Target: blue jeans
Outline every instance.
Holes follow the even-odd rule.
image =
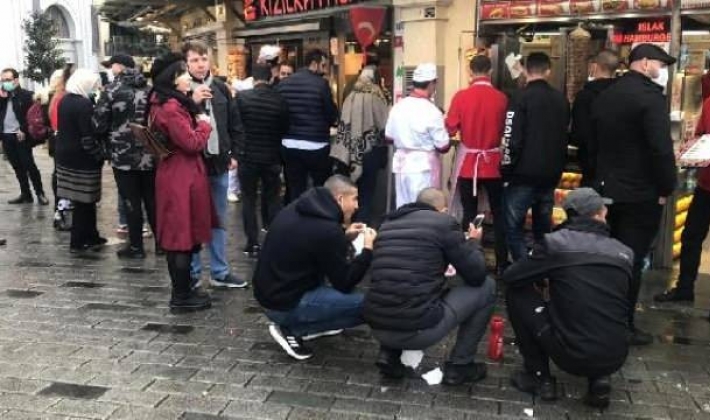
[[[554,203],[554,187],[538,187],[523,185],[507,185],[504,190],[504,208],[506,227],[506,237],[510,253],[515,262],[527,256],[527,247],[525,243],[524,232],[525,220],[528,210],[532,208],[532,228],[535,242],[540,242],[544,239],[544,235],[550,232],[552,225],[551,221]]]
[[[266,315],[269,319],[281,327],[287,328],[291,334],[300,337],[324,331],[351,328],[363,324],[362,314],[364,297],[363,293],[351,293],[345,294],[326,286],[321,286],[304,294],[299,303],[295,308],[287,312],[267,310]]]
[[[230,269],[226,257],[226,249],[227,235],[225,225],[226,221],[228,180],[229,178],[228,171],[223,174],[209,177],[212,198],[214,203],[219,220],[219,228],[212,229],[212,237],[211,241],[208,245],[210,256],[210,268],[212,279],[222,279],[230,273]],[[193,254],[191,269],[191,273],[193,277],[200,277],[202,270],[201,255],[199,252]]]

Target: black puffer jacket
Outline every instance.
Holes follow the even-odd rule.
[[[448,264],[452,264],[468,285],[479,286],[485,281],[486,275],[484,256],[479,244],[475,241],[466,240],[457,221],[450,215],[438,212],[433,207],[420,203],[413,203],[402,207],[387,217],[381,227],[375,243],[371,273],[372,284],[365,297],[364,318],[373,329],[385,330],[410,331],[431,327],[439,322],[443,315],[442,297],[447,290],[444,274]]]
[[[290,114],[289,129],[286,138],[298,140],[306,140],[316,142],[328,143],[330,139],[329,129],[337,122],[338,114],[328,82],[323,78],[304,68],[279,83],[276,89],[287,102]]]
[[[627,73],[598,97],[594,104],[592,115],[595,141],[591,144],[589,151],[591,156],[596,156],[595,185],[601,194],[619,203],[654,202],[660,197],[668,197],[675,190],[677,174],[666,99],[662,92],[662,88],[644,75],[632,70]]]
[[[537,80],[531,82],[511,99],[506,116],[503,143],[503,156],[501,162],[501,171],[504,181],[511,183],[541,187],[553,187],[558,183],[566,162],[569,118],[569,103],[562,93],[556,90],[545,81]]]
[[[242,162],[271,165],[280,164],[281,160],[280,153],[281,142],[288,129],[289,114],[287,105],[279,93],[267,84],[259,84],[253,89],[240,92],[237,97],[237,104],[244,128],[245,135],[238,138],[237,147],[237,161]]]
[[[609,237],[608,227],[603,223],[584,218],[579,218],[561,226],[553,233],[546,235],[543,246],[536,247],[529,258],[516,263],[505,272],[503,279],[509,287],[520,287],[547,278],[550,286],[549,319],[552,332],[564,348],[566,354],[580,365],[590,368],[615,370],[625,359],[628,352],[627,335],[627,324],[629,305],[627,297],[634,253],[620,242]]]

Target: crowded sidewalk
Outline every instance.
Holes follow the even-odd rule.
[[[699,419],[710,418],[710,366],[707,357],[710,346],[710,325],[707,314],[710,291],[709,266],[703,266],[696,291],[696,306],[651,303],[653,294],[663,290],[674,273],[661,271],[649,273],[644,282],[637,324],[655,336],[654,345],[633,348],[623,368],[613,378],[612,405],[603,412],[587,408],[578,400],[585,392],[586,382],[556,370],[562,399],[554,404],[541,403],[510,388],[507,378],[520,363],[508,322],[503,363],[491,363],[486,357],[487,337],[479,348],[479,361],[488,361],[488,377],[475,385],[448,387],[429,385],[417,376],[401,381],[382,380],[374,363],[379,348],[366,327],[346,331],[340,336],[320,340],[315,357],[295,364],[269,336],[267,321],[250,290],[210,290],[214,300],[211,311],[171,316],[165,296],[171,291],[165,261],[152,255],[141,261],[121,261],[114,255],[122,240],[115,233],[117,221],[115,185],[108,169],[104,169],[104,197],[99,208],[99,230],[107,234],[109,246],[100,253],[73,255],[66,252],[69,234],[55,231],[51,225],[53,209],[32,204],[20,207],[3,204],[15,194],[13,172],[7,163],[0,160],[0,236],[8,240],[0,250],[0,318],[0,418],[7,419],[282,419],[505,419],[516,418],[567,419]],[[250,281],[254,263],[241,253],[246,243],[241,227],[240,203],[228,208],[228,256],[234,272]],[[452,341],[452,337],[429,351],[417,370],[420,375],[443,365],[443,359]],[[34,150],[41,173],[47,178],[52,166],[43,148]],[[499,298],[495,313],[505,316],[503,300]]]

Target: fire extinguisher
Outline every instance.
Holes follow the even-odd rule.
[[[503,333],[505,322],[503,317],[497,315],[492,317],[490,324],[490,330],[488,350],[488,357],[493,361],[501,361],[503,358],[504,345],[503,338]]]

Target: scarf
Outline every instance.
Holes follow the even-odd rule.
[[[220,151],[219,146],[219,134],[216,119],[212,107],[212,103],[209,99],[204,101],[204,108],[207,114],[210,118],[210,124],[212,128],[210,134],[205,152],[205,155],[210,156],[214,156],[219,155]],[[214,80],[212,75],[208,73],[208,76],[201,82],[193,77],[191,89],[193,91],[202,84],[206,85],[213,89],[213,82]]]
[[[373,147],[382,145],[384,140],[384,130],[389,112],[386,97],[380,87],[369,81],[358,81],[351,92],[344,101],[343,105],[336,138],[331,147],[330,156],[340,162],[346,167],[352,180],[357,181],[362,174],[363,155],[371,151]]]

